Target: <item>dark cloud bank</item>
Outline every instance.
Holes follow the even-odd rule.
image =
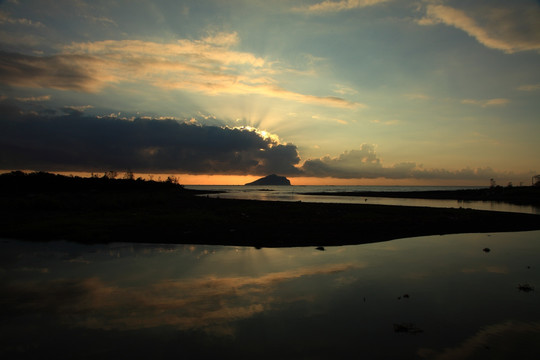
[[[202,126],[184,123],[174,120],[135,119],[130,120],[107,117],[89,117],[74,113],[62,116],[21,115],[17,108],[8,109],[3,107],[0,123],[0,167],[4,169],[30,169],[56,171],[83,171],[130,170],[138,172],[172,172],[202,174],[252,174],[265,175],[269,173],[299,174],[299,170],[294,166],[300,162],[296,146],[279,144],[270,139],[266,139],[253,131],[214,126]]]
[[[0,168],[8,170],[23,169],[50,171],[89,171],[100,172],[112,170],[121,171],[128,170],[145,173],[164,173],[267,175],[273,173],[289,176],[303,176],[345,178],[434,179],[483,180],[494,178],[510,179],[519,175],[508,173],[498,173],[489,168],[452,171],[441,169],[423,169],[412,162],[402,163],[387,167],[383,166],[372,145],[363,144],[360,149],[348,151],[336,157],[325,157],[318,159],[308,159],[300,166],[301,160],[296,146],[292,144],[281,144],[252,130],[213,126],[204,126],[172,120],[138,118],[131,120],[109,117],[84,116],[81,112],[64,110],[67,115],[54,115],[49,111],[41,114],[25,113],[15,106],[1,105],[0,110]],[[529,179],[529,174],[520,174],[521,179]]]

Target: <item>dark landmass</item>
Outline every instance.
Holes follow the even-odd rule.
[[[310,195],[354,196],[367,197],[409,198],[426,199],[451,200],[476,201],[495,201],[504,202],[522,205],[533,205],[540,206],[540,186],[531,186],[507,187],[495,186],[495,187],[476,189],[448,190],[426,191],[382,191],[330,192],[306,193]]]
[[[246,185],[281,185],[290,186],[291,184],[289,180],[285,177],[280,176],[273,174],[256,180],[256,181],[245,184]]]
[[[208,198],[186,189],[172,181],[160,182],[126,179],[68,177],[43,173],[26,174],[12,173],[0,175],[0,237],[38,241],[67,240],[88,243],[129,242],[192,244],[211,244],[268,247],[307,246],[326,246],[367,243],[408,237],[441,234],[533,230],[540,230],[540,215],[454,209],[369,205],[275,202]]]

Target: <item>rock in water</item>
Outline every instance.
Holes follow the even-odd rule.
[[[280,176],[273,174],[256,180],[256,181],[245,184],[246,185],[291,185],[290,181],[285,177]]]

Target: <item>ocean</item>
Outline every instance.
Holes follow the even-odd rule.
[[[348,186],[314,185],[274,186],[216,185],[187,185],[186,189],[220,191],[220,193],[204,195],[210,197],[229,199],[260,200],[265,201],[280,201],[303,202],[362,204],[391,205],[398,206],[415,206],[453,208],[463,208],[481,210],[540,214],[540,207],[529,205],[520,205],[491,201],[474,201],[452,200],[392,198],[374,197],[368,196],[308,195],[308,193],[325,192],[329,193],[371,191],[395,192],[400,191],[426,191],[472,189],[485,188],[480,186]]]

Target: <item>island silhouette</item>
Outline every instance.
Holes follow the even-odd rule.
[[[291,185],[290,180],[289,181],[286,177],[275,175],[277,174],[272,174],[267,176],[246,184],[244,185],[282,185],[289,186]]]

